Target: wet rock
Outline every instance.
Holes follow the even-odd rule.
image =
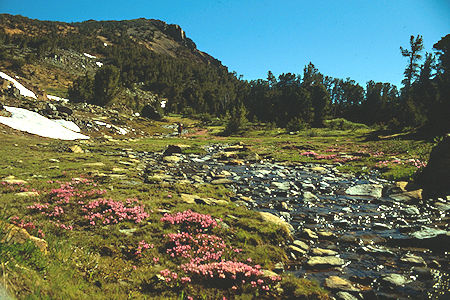
[[[312,257],[306,262],[307,266],[312,267],[336,267],[341,266],[345,264],[344,260],[338,257],[332,256],[315,256],[313,257]]]
[[[317,201],[320,199],[317,196],[312,193],[308,191],[304,191],[306,192],[303,192],[303,199],[308,202],[313,201]]]
[[[384,275],[382,278],[383,281],[393,285],[396,286],[403,286],[408,283],[410,282],[410,280],[404,276],[400,274],[396,274],[394,273],[392,274]]]
[[[347,292],[346,292],[341,291],[336,293],[337,299],[342,300],[358,300],[358,298]]]
[[[298,240],[294,240],[293,242],[293,246],[294,245],[304,250],[305,251],[309,251],[310,247],[305,243],[302,241]]]
[[[409,263],[419,265],[426,265],[426,263],[424,259],[422,257],[414,255],[415,254],[407,254],[401,258],[400,257],[400,261],[404,262],[405,263]]]
[[[417,199],[422,199],[422,189],[418,189],[420,190],[408,191],[406,191],[401,193],[393,194],[389,195],[389,197],[397,201],[404,202],[405,202]]]
[[[442,236],[448,236],[448,232],[444,230],[433,228],[428,227],[424,227],[422,230],[418,231],[415,232],[411,234],[412,237],[419,240],[427,240],[436,238]]]
[[[305,255],[306,253],[307,252],[302,249],[294,245],[289,245],[288,247],[290,251],[291,251],[295,254]]]
[[[166,156],[162,159],[166,162],[172,163],[176,163],[180,161],[181,159],[181,157],[175,156]]]
[[[360,291],[360,289],[356,287],[349,281],[343,278],[336,276],[331,276],[327,278],[326,277],[324,285],[328,288],[336,290],[347,291],[356,292]]]
[[[289,182],[272,182],[271,184],[275,187],[281,190],[289,190],[290,186]]]
[[[378,253],[391,255],[395,255],[395,253],[394,253],[388,249],[384,247],[380,246],[370,245],[365,246],[361,247],[361,250],[367,253]]]
[[[335,237],[333,233],[334,232],[328,231],[318,231],[317,234],[318,236],[323,238],[330,239]]]
[[[311,239],[318,239],[318,235],[312,230],[308,228],[306,228],[303,230],[303,234],[306,238],[307,237]]]
[[[348,188],[345,192],[346,194],[354,196],[371,196],[376,198],[380,198],[382,196],[383,186],[379,184],[359,184],[361,185],[356,185]]]
[[[312,252],[313,255],[322,256],[334,256],[338,254],[337,252],[332,250],[319,248],[313,248],[311,252]]]
[[[403,210],[406,214],[411,215],[419,215],[420,213],[419,209],[417,207],[411,206],[409,206],[403,209]]]
[[[391,228],[392,227],[388,225],[383,223],[375,223],[372,225],[372,229],[377,230],[390,230]]]
[[[314,167],[313,168],[312,166],[311,171],[321,173],[323,174],[328,172],[328,170],[326,168],[318,166]]]

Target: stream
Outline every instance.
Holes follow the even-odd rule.
[[[249,209],[270,212],[293,225],[295,242],[290,247],[290,264],[278,266],[278,271],[292,272],[297,276],[317,281],[326,286],[339,299],[450,299],[450,284],[449,268],[450,234],[448,230],[450,203],[448,199],[431,200],[420,203],[402,195],[393,183],[377,177],[376,173],[360,176],[355,176],[339,172],[335,165],[313,164],[289,164],[258,160],[242,163],[236,160],[234,149],[221,145],[208,146],[206,155],[169,153],[175,160],[170,163],[152,163],[152,161],[161,161],[161,155],[150,153],[137,154],[147,163],[146,173],[165,172],[165,181],[188,180],[193,183],[220,181],[237,194],[232,200],[238,205],[246,205]]]

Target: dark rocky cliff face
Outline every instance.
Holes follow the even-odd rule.
[[[447,134],[441,142],[432,150],[429,161],[427,166],[417,178],[416,183],[423,188],[423,194],[424,198],[428,198],[445,197],[450,195],[450,134]]]

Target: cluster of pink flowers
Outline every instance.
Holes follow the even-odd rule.
[[[270,292],[270,287],[282,278],[278,276],[266,277],[258,264],[253,266],[247,264],[252,262],[251,258],[247,258],[247,262],[240,262],[234,256],[242,251],[228,245],[222,238],[215,235],[203,233],[202,231],[208,229],[212,229],[218,226],[217,222],[209,215],[200,214],[188,210],[175,214],[165,214],[161,221],[180,226],[185,231],[167,234],[166,252],[170,257],[188,261],[180,264],[180,274],[187,275],[183,277],[179,274],[166,269],[160,272],[166,283],[174,284],[176,280],[184,284],[190,282],[194,279],[199,282],[206,280],[213,280],[222,287],[228,287],[235,292],[239,286],[247,284],[252,287],[264,292]]]
[[[7,192],[28,192],[30,191],[39,193],[40,192],[35,189],[30,189],[28,185],[22,182],[11,182],[1,181],[0,184]]]
[[[360,160],[360,158],[358,157],[340,157],[336,154],[329,154],[327,155],[319,154],[313,151],[308,151],[300,153],[301,156],[304,156],[311,157],[318,160],[332,160],[335,162],[339,162],[341,163],[351,161]],[[328,152],[331,152],[335,150],[334,147],[333,149],[328,149],[324,151]]]
[[[63,229],[72,230],[74,226],[64,224],[68,212],[79,216],[88,220],[90,225],[105,224],[115,224],[121,221],[132,221],[139,223],[150,215],[144,211],[144,206],[140,204],[138,199],[127,199],[125,202],[108,199],[97,198],[107,191],[94,188],[98,185],[91,180],[84,178],[75,178],[68,182],[52,181],[48,181],[48,183],[60,185],[59,187],[50,190],[45,197],[48,202],[35,202],[27,208],[50,218],[55,226]]]
[[[192,235],[186,232],[181,233],[167,234],[166,236],[168,240],[166,253],[173,257],[178,257],[189,258],[193,262],[198,264],[207,261],[216,261],[222,259],[224,254],[231,254],[235,252],[233,247],[229,247],[222,238],[215,235],[201,234]]]
[[[339,157],[334,159],[333,161],[337,163],[343,163],[351,161],[357,161],[362,159],[359,157],[351,156],[353,157]]]
[[[21,219],[17,216],[15,216],[10,219],[10,221],[11,223],[21,228],[25,229],[28,233],[33,234],[37,234],[39,237],[44,238],[45,236],[44,232],[40,229],[38,229],[34,223],[32,221],[30,217],[25,217],[29,220],[27,221],[23,220],[25,219]]]
[[[375,165],[375,167],[379,168],[383,168],[388,167],[389,164],[402,164],[402,165],[406,164],[410,164],[414,166],[419,169],[420,168],[426,167],[427,163],[418,159],[415,159],[401,160],[397,158],[395,158],[390,160],[378,161]]]
[[[177,273],[175,272],[173,272],[167,269],[163,269],[165,270],[161,270],[160,273],[165,279],[166,282],[168,283],[172,281],[176,281],[178,278],[179,277]],[[190,282],[191,280],[191,279],[187,277],[182,277],[185,279],[182,281],[186,282]]]
[[[217,221],[209,215],[202,214],[194,212],[190,210],[186,210],[186,211],[173,214],[165,214],[161,219],[162,222],[167,222],[173,225],[178,224],[176,225],[181,225],[182,229],[190,231],[194,231],[201,232],[217,227],[218,225]]]
[[[60,204],[67,204],[71,202],[71,200],[76,199],[83,200],[81,199],[94,198],[100,196],[106,193],[106,190],[92,189],[84,191],[79,189],[80,186],[97,186],[91,180],[83,178],[73,178],[71,182],[49,181],[49,183],[56,183],[60,184],[60,188],[52,189],[49,193],[50,198],[55,200],[55,203]]]
[[[85,213],[84,217],[88,220],[91,225],[102,224],[116,224],[122,221],[134,221],[135,223],[139,223],[150,216],[145,211],[143,205],[136,205],[129,207],[127,206],[137,201],[137,199],[127,199],[126,204],[120,201],[116,201],[111,199],[96,199],[83,206],[81,210]]]
[[[319,156],[319,154],[313,151],[307,151],[300,153],[301,156],[316,157],[318,154]]]
[[[138,245],[137,249],[135,253],[136,256],[141,256],[143,251],[146,249],[152,249],[154,248],[154,244],[149,244],[143,240],[139,242]],[[159,261],[159,257],[155,262],[155,257],[154,259],[155,263]]]

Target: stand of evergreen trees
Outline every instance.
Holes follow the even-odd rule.
[[[124,88],[131,88],[137,84],[141,89],[154,92],[168,99],[166,110],[179,113],[208,114],[222,117],[233,115],[240,119],[274,123],[279,126],[294,129],[308,126],[321,127],[326,118],[343,118],[368,125],[381,124],[395,130],[407,127],[422,127],[435,135],[450,131],[450,87],[449,62],[450,34],[440,39],[434,46],[434,53],[423,53],[423,40],[421,36],[411,36],[410,43],[406,48],[400,47],[400,53],[407,61],[401,90],[389,83],[369,81],[364,87],[349,78],[343,80],[323,75],[311,62],[305,67],[302,75],[284,73],[276,77],[269,71],[266,79],[245,81],[219,63],[206,63],[193,60],[184,52],[191,49],[181,47],[177,57],[157,54],[135,41],[126,33],[128,26],[145,25],[146,20],[136,20],[116,22],[100,22],[90,21],[77,24],[79,32],[68,32],[64,35],[58,34],[58,22],[45,22],[23,18],[21,27],[25,32],[27,21],[45,28],[46,35],[8,34],[0,29],[0,57],[8,59],[7,45],[14,45],[32,50],[36,59],[49,55],[57,48],[72,49],[80,52],[97,53],[106,65],[93,74],[86,74],[75,80],[69,91],[69,98],[74,101],[85,101],[105,106],[113,101],[116,94]],[[96,36],[99,32],[114,44],[106,48]],[[146,38],[151,40],[153,33],[148,31]],[[230,130],[237,126],[230,123]]]

